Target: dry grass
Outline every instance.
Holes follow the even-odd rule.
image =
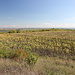
[[[28,64],[27,64],[24,62],[21,63],[13,61],[14,60],[6,59],[0,59],[0,75],[34,75],[32,71],[31,70],[31,69]]]
[[[29,65],[24,62],[19,63],[21,62],[16,62],[12,60],[8,59],[0,59],[0,75],[75,75],[75,61],[69,60],[65,60],[57,58],[49,57],[40,57],[35,65]]]

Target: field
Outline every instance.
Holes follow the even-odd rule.
[[[50,30],[46,29],[48,30],[41,29],[43,30],[39,30],[27,31],[23,32],[23,31],[18,33],[16,32],[12,33],[14,32],[1,33],[0,36],[0,75],[75,75],[75,30],[56,29],[58,30],[54,29]]]

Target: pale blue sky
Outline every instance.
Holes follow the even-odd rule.
[[[59,28],[57,27],[64,28],[75,28],[75,0],[0,0],[0,27],[13,28]]]

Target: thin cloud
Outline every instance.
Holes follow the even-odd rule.
[[[8,17],[8,19],[11,19],[13,17]]]
[[[5,28],[75,28],[75,23],[62,23],[64,24],[60,23],[61,24],[57,23],[41,23],[43,24],[33,25],[1,25],[0,27]]]
[[[14,17],[9,17],[11,16],[7,17],[9,19],[14,19]]]
[[[75,21],[75,17],[71,17],[73,18],[69,18],[64,21]]]
[[[0,27],[9,28],[16,28],[18,26],[16,25],[4,25],[0,26]]]
[[[51,23],[41,23],[44,25],[51,25]]]

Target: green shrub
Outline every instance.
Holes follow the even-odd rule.
[[[36,63],[38,58],[38,56],[36,54],[32,53],[30,53],[27,58],[26,62],[30,65],[32,65]]]
[[[21,33],[22,31],[21,30],[17,30],[17,33]]]
[[[2,54],[0,54],[0,58],[3,58],[5,56]]]
[[[5,50],[7,51],[0,50],[0,58],[7,58],[11,55],[9,53],[11,52],[9,51]]]
[[[14,30],[11,30],[7,33],[16,33],[18,31]]]

